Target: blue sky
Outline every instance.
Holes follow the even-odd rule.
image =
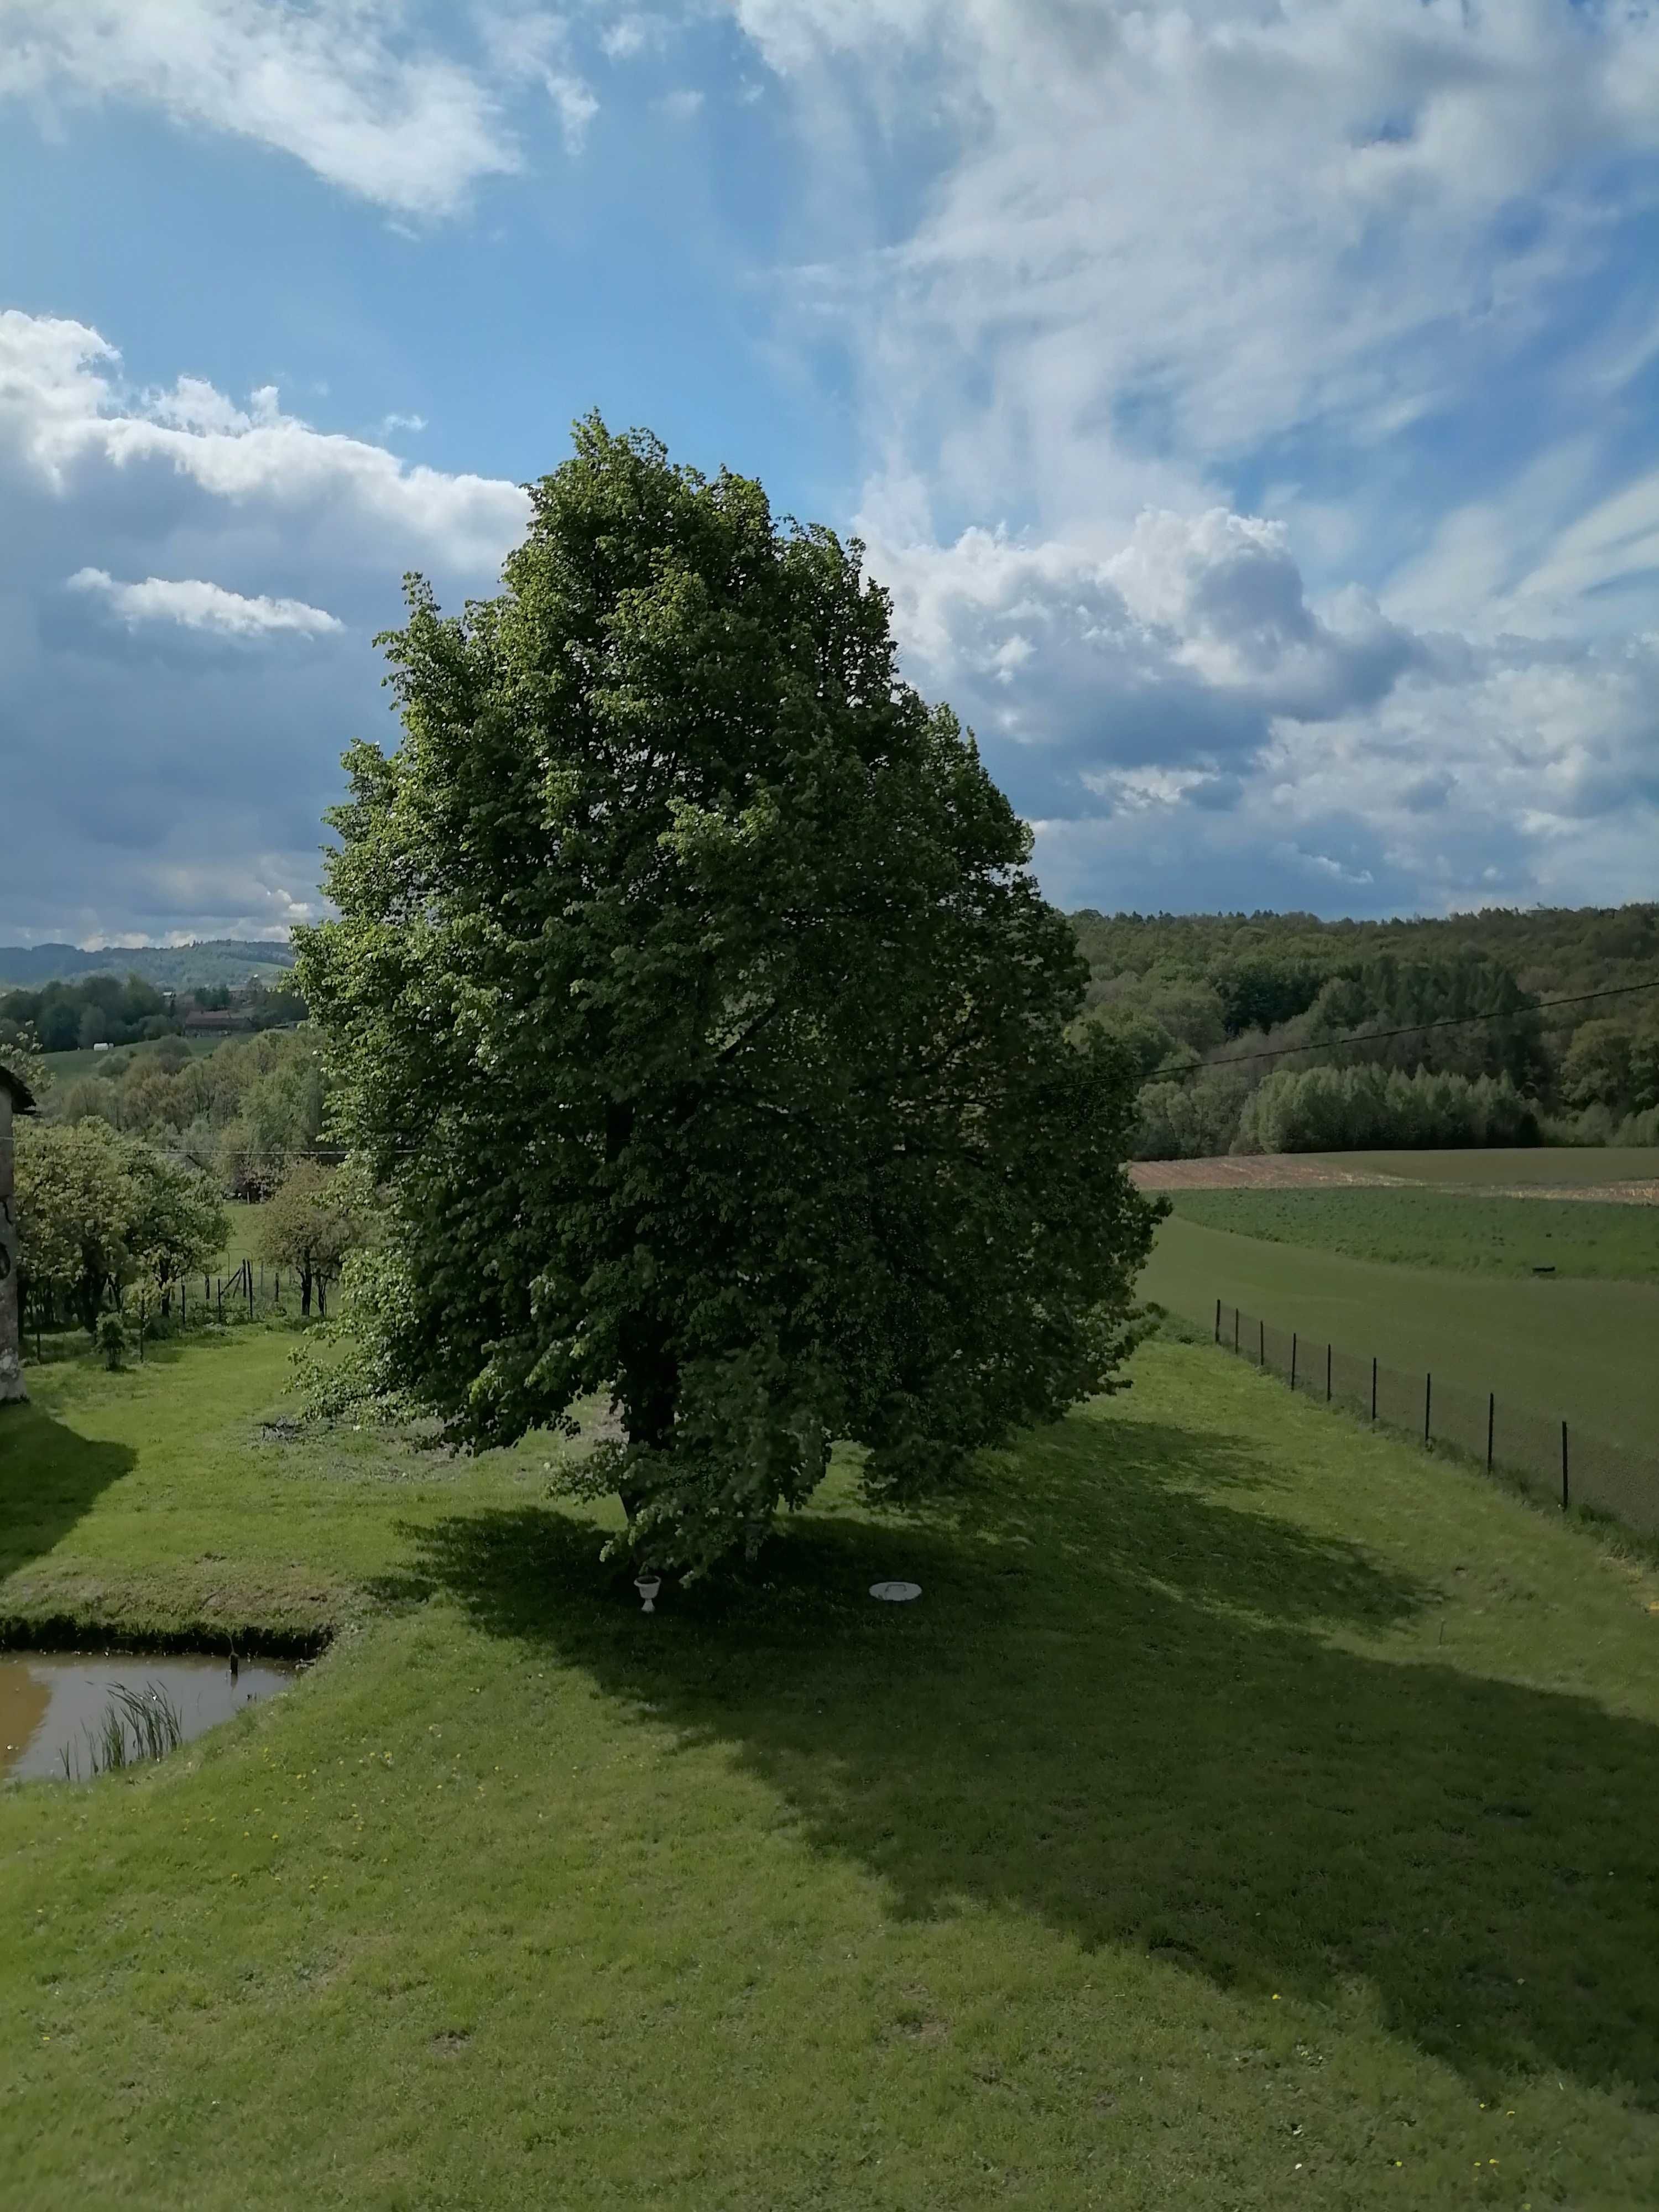
[[[689,0],[662,7],[398,4],[400,0],[0,0],[0,942],[277,933],[315,908],[319,823],[350,737],[392,735],[371,642],[413,566],[452,600],[487,590],[523,522],[522,481],[558,464],[578,412],[654,428],[677,457],[760,475],[779,508],[860,532],[893,595],[908,675],[973,722],[988,763],[1034,826],[1038,875],[1061,903],[1145,909],[1272,906],[1360,914],[1659,896],[1659,9],[1645,0]]]

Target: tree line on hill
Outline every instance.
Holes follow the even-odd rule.
[[[1323,922],[1309,915],[1107,916],[1088,910],[1071,917],[1090,969],[1085,1020],[1122,1041],[1141,1077],[1139,1155],[1150,1158],[1224,1152],[1561,1143],[1659,1144],[1659,988],[1591,1000],[1584,995],[1659,983],[1659,906],[1612,909],[1536,909],[1401,922]]]
[[[29,946],[0,945],[0,990],[23,987],[36,989],[52,981],[74,981],[90,975],[132,974],[165,991],[185,992],[222,984],[237,990],[257,979],[276,987],[292,973],[295,955],[286,942],[266,940],[212,939],[173,945],[138,945],[88,950],[64,943],[45,943]]]
[[[255,1030],[289,1025],[305,1018],[305,1001],[290,982],[253,981],[235,988],[223,982],[204,984],[188,992],[165,989],[134,974],[97,973],[73,981],[53,980],[37,987],[0,991],[0,1050],[30,1037],[36,1050],[48,1054],[104,1045],[127,1046],[182,1035],[191,1017],[209,1013],[229,1015],[236,1024]]]

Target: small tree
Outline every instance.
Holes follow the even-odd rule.
[[[94,1334],[104,1303],[142,1275],[154,1274],[166,1310],[177,1279],[209,1265],[223,1243],[228,1224],[216,1195],[204,1177],[140,1139],[119,1136],[100,1120],[89,1118],[75,1124],[28,1124],[18,1148],[17,1179],[23,1279],[31,1297],[45,1294]]]
[[[1095,1027],[1068,1037],[1087,976],[1072,932],[1026,872],[1032,841],[949,709],[930,708],[898,678],[887,598],[830,532],[776,525],[757,483],[674,467],[648,435],[613,436],[595,418],[576,427],[574,458],[534,489],[531,535],[506,566],[504,596],[445,620],[423,582],[410,580],[409,625],[388,641],[406,736],[395,756],[357,745],[327,884],[341,918],[301,934],[301,987],[331,1043],[338,1120],[391,1196],[386,1242],[351,1304],[381,1382],[439,1412],[456,1442],[507,1443],[600,1388],[615,1393],[628,1442],[605,1462],[639,1553],[695,1569],[760,1540],[778,1504],[802,1503],[824,1474],[832,1437],[858,1438],[872,1494],[903,1496],[941,1478],[969,1451],[1112,1384],[1132,1330],[1133,1287],[1154,1217],[1122,1172],[1134,1125],[1133,1062]]]
[[[259,1225],[259,1251],[266,1261],[290,1268],[300,1276],[301,1315],[309,1317],[314,1291],[319,1316],[326,1317],[326,1285],[337,1276],[346,1255],[362,1242],[364,1224],[355,1184],[347,1174],[311,1161],[295,1162],[263,1208]]]
[[[134,1257],[129,1239],[140,1207],[130,1158],[133,1148],[100,1121],[90,1119],[74,1124],[24,1123],[19,1130],[15,1170],[21,1278],[27,1296],[64,1306],[89,1332],[94,1331],[107,1291],[125,1279]]]
[[[128,1170],[134,1189],[134,1210],[125,1239],[140,1273],[154,1276],[163,1314],[170,1312],[173,1289],[180,1280],[209,1267],[224,1245],[229,1224],[219,1195],[208,1179],[181,1159],[167,1157],[146,1144],[134,1141],[127,1149]]]

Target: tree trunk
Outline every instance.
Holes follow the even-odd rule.
[[[666,1326],[655,1316],[638,1314],[627,1317],[621,1332],[621,1370],[616,1389],[629,1444],[653,1451],[665,1449],[671,1440],[676,1416],[678,1384],[678,1361],[670,1345]],[[645,1492],[628,1487],[618,1493],[630,1523],[644,1501]]]
[[[313,1278],[310,1271],[302,1269],[301,1273],[301,1313],[303,1318],[309,1318],[311,1308]]]

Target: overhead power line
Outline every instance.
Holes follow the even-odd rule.
[[[1310,1053],[1334,1050],[1349,1044],[1375,1042],[1398,1036],[1449,1028],[1483,1025],[1589,1002],[1659,989],[1659,976],[1645,981],[1563,997],[1501,1012],[1439,1018],[1432,1021],[1412,1023],[1388,1030],[1356,1031],[1336,1038],[1227,1056],[1220,1059],[1157,1068],[1142,1079],[1143,1083],[1167,1078],[1179,1079],[1211,1069]]]

